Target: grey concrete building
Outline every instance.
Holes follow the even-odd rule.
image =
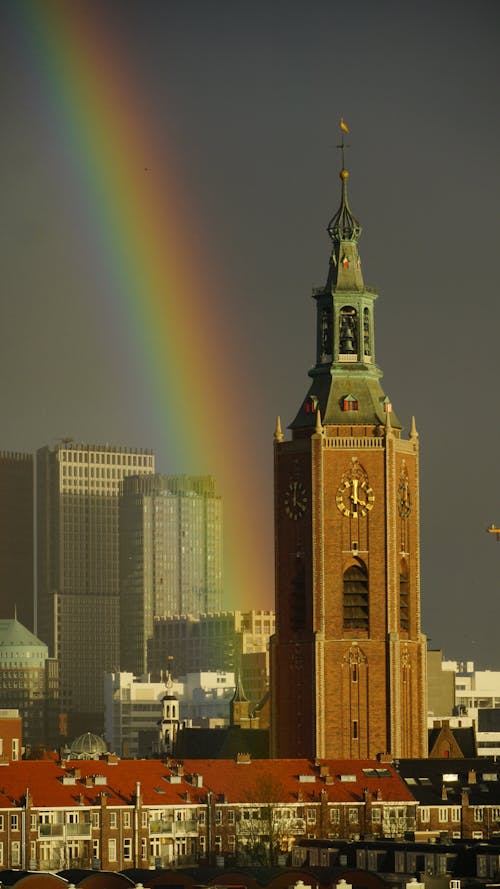
[[[223,530],[222,501],[216,490],[215,480],[209,476],[174,476],[151,475],[124,479],[120,501],[120,578],[121,618],[120,623],[121,651],[120,668],[139,675],[147,671],[147,642],[153,637],[153,618],[185,614],[198,615],[203,612],[220,610],[223,591]]]
[[[69,730],[72,735],[87,730],[101,731],[103,723],[103,677],[105,672],[116,668],[119,662],[119,500],[120,484],[124,476],[154,474],[154,454],[150,451],[100,445],[78,444],[66,439],[53,447],[43,447],[37,453],[38,632],[49,647],[50,655],[59,658],[62,707],[69,715]]]

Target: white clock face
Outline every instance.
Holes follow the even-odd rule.
[[[336,505],[343,515],[356,519],[360,517],[364,517],[373,507],[375,500],[375,496],[373,491],[369,486],[367,482],[356,478],[344,479],[337,491],[336,498]]]

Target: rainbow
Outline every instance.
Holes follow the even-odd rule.
[[[143,391],[157,442],[134,442],[168,454],[168,465],[160,468],[165,472],[212,473],[215,477],[224,502],[226,608],[271,607],[273,597],[270,566],[262,554],[270,551],[269,541],[263,541],[258,489],[263,485],[252,457],[252,446],[238,428],[238,414],[241,404],[247,414],[255,403],[247,375],[239,368],[236,318],[230,338],[231,321],[221,312],[218,277],[203,244],[194,244],[190,232],[195,215],[175,160],[137,93],[123,50],[106,16],[105,4],[58,0],[22,0],[11,7],[20,48],[36,77],[40,107],[53,128],[54,142],[62,144],[79,184],[78,200],[101,248],[101,261],[113,286],[102,288],[108,302],[103,308],[115,341],[114,348],[124,349],[141,374]]]

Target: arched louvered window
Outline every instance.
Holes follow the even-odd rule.
[[[351,566],[344,572],[343,585],[343,624],[345,629],[369,629],[369,610],[368,577],[366,567],[361,560],[357,560],[357,564]]]

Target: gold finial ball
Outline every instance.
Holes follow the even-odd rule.
[[[349,173],[346,169],[342,169],[339,175],[342,180],[347,180],[348,176],[349,178]]]

